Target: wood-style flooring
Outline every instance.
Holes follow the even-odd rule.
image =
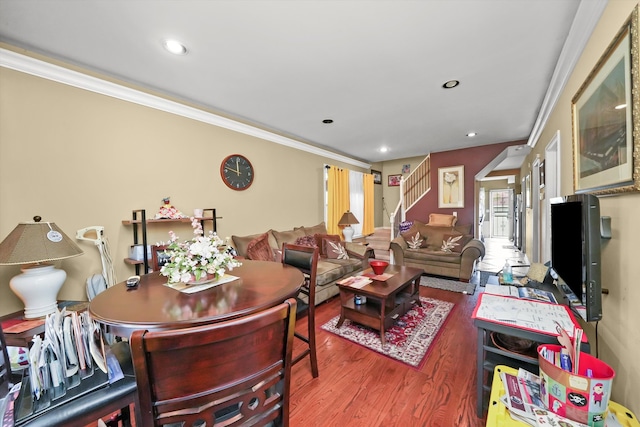
[[[479,289],[472,296],[436,289],[421,287],[419,295],[456,303],[427,356],[427,360],[422,369],[417,370],[336,336],[318,327],[339,313],[339,300],[335,298],[317,307],[316,315],[319,369],[320,375],[314,380],[311,375],[309,363],[304,360],[293,367],[292,376],[290,423],[291,427],[334,426],[364,427],[389,426],[478,427],[485,425],[486,419],[476,417],[476,329],[470,316],[476,303]],[[296,326],[302,331],[306,329],[306,318],[302,318]]]

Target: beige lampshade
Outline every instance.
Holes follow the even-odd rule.
[[[344,213],[339,222],[338,225],[345,225],[347,226],[353,224],[359,224],[359,222],[353,214],[349,210]]]
[[[0,243],[0,265],[11,265],[28,264],[65,259],[81,255],[83,251],[53,222],[38,222],[40,217],[35,217],[36,221],[21,223]]]

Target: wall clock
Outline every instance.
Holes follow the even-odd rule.
[[[231,189],[241,191],[250,187],[254,178],[254,170],[250,161],[244,156],[237,154],[233,154],[226,157],[221,164],[220,171],[223,182]]]

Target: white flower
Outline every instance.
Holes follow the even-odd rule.
[[[173,232],[169,232],[172,241],[165,252],[171,259],[161,268],[160,274],[168,277],[170,283],[181,282],[186,283],[192,280],[199,280],[209,275],[213,275],[216,280],[225,274],[226,270],[230,270],[241,265],[232,255],[225,250],[220,250],[224,243],[215,233],[211,232],[205,237],[200,222],[191,218],[195,236],[192,240],[184,242],[178,242],[178,238]]]

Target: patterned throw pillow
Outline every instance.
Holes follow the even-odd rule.
[[[409,248],[414,249],[427,248],[427,237],[422,235],[419,230],[417,225],[413,225],[409,230],[401,234],[407,244]]]
[[[404,233],[409,230],[412,226],[413,225],[413,221],[402,221],[399,225],[399,232],[400,234]]]
[[[317,244],[315,237],[312,235],[306,235],[302,237],[297,238],[295,242],[296,245],[306,246],[315,248],[318,247]]]
[[[327,239],[333,241],[337,241],[337,242],[341,241],[341,237],[339,235],[319,234],[315,234],[314,237],[316,241],[316,244],[320,251],[319,252],[319,256],[322,257],[326,257],[327,255],[324,240]]]
[[[323,239],[323,244],[325,248],[328,259],[350,259],[346,249],[344,242],[339,241],[335,241],[327,239]]]
[[[473,237],[469,235],[455,234],[447,234],[443,236],[443,240],[441,250],[448,253],[460,253],[464,247]]]
[[[248,258],[251,260],[274,261],[274,254],[269,244],[268,239],[268,235],[269,234],[265,233],[253,240],[248,244],[246,253]]]

